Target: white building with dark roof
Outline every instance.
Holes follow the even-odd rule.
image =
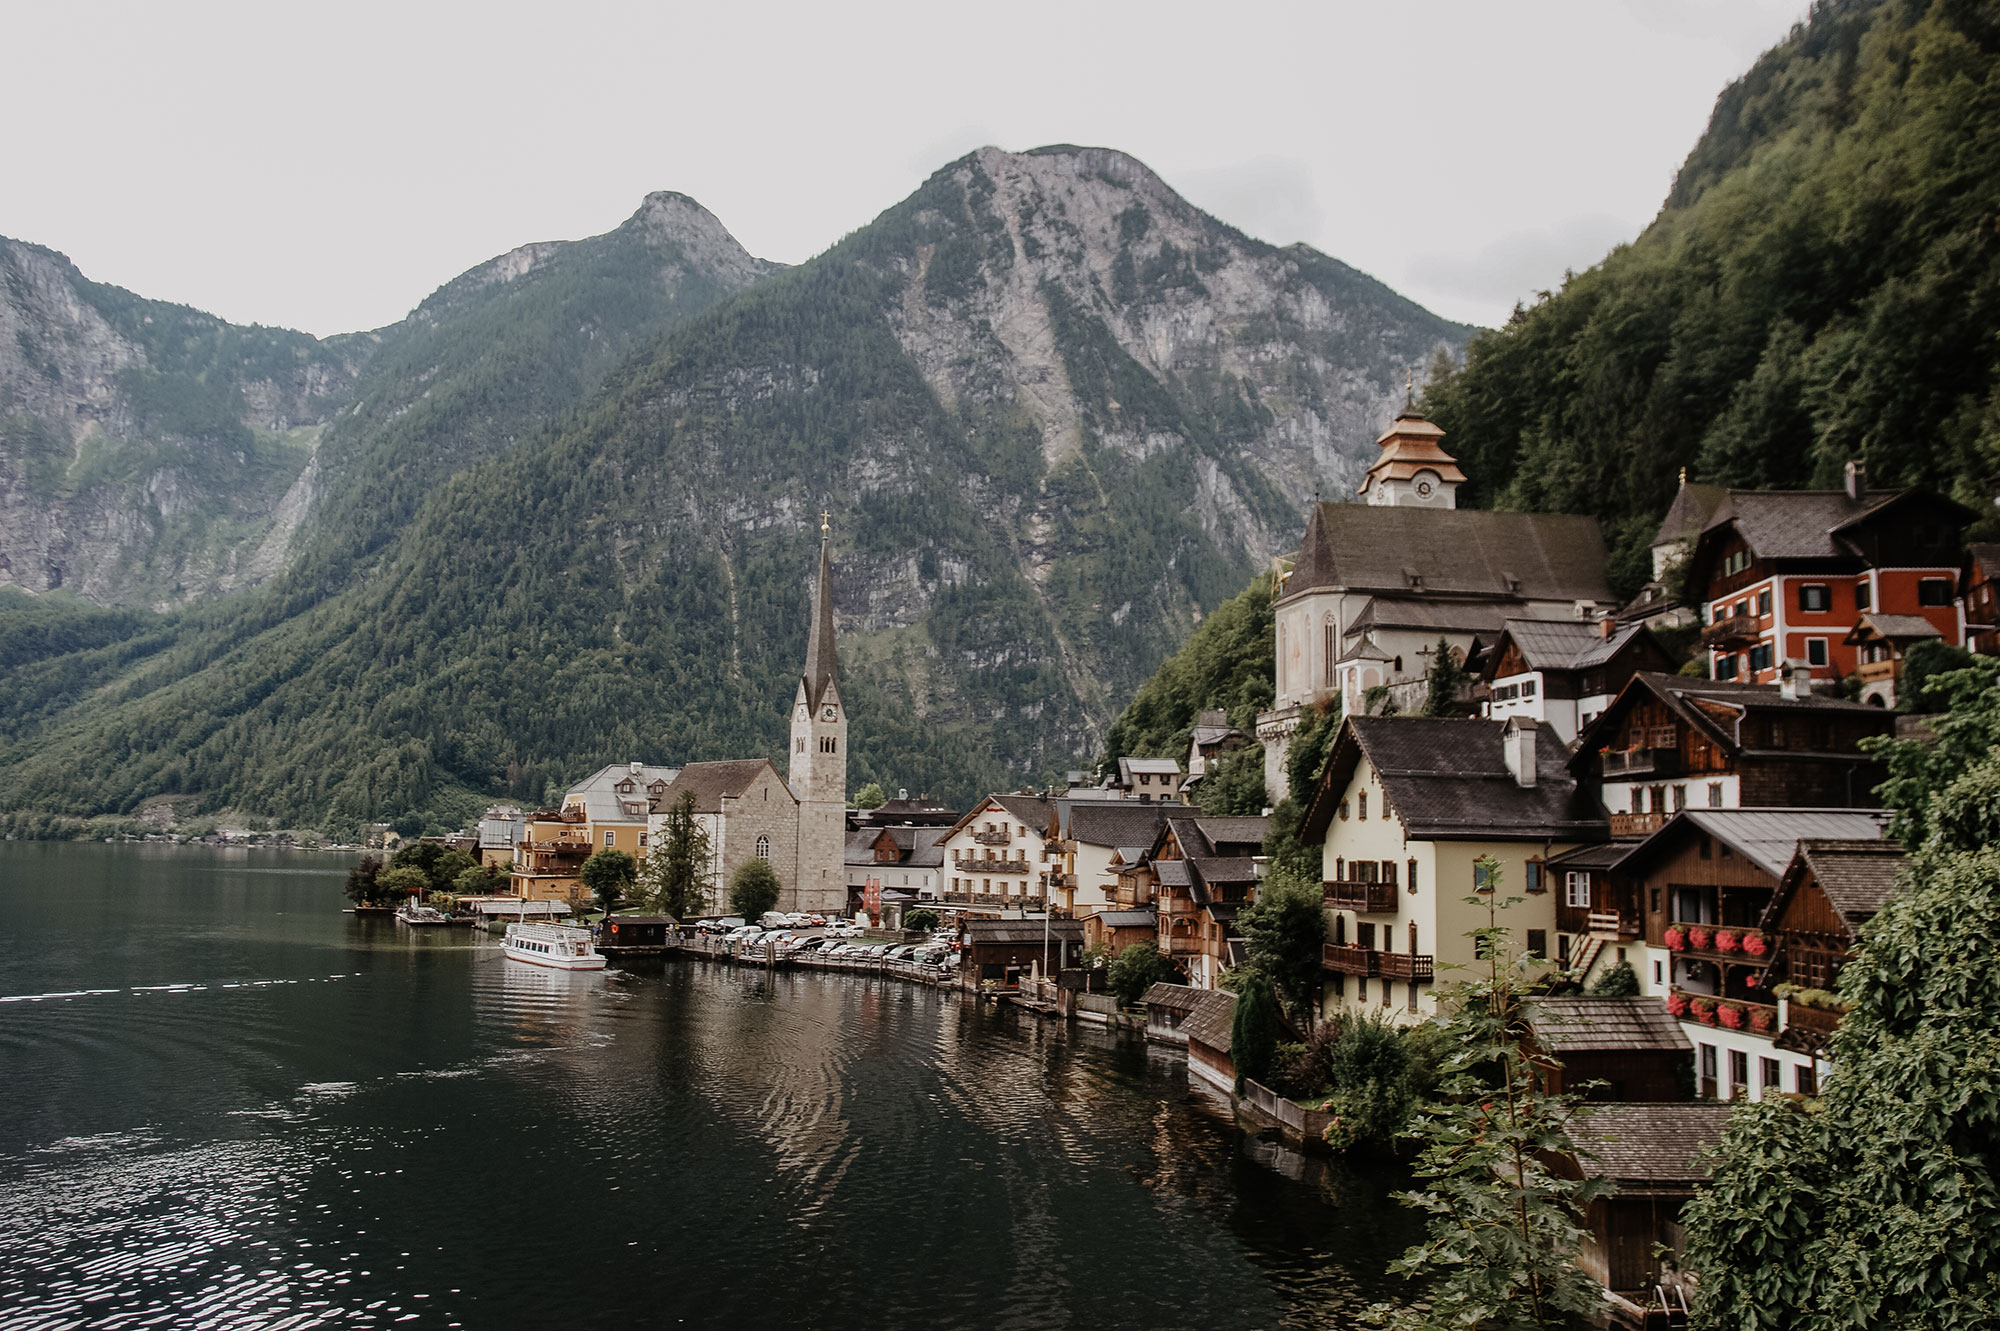
[[[1672,671],[1675,662],[1644,625],[1603,619],[1593,621],[1506,619],[1496,641],[1482,654],[1482,715],[1497,721],[1520,715],[1545,724],[1563,744],[1573,744],[1582,730],[1607,708],[1631,676],[1643,671]]]

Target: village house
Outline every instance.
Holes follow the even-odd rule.
[[[1769,981],[1780,994],[1779,1032],[1773,1046],[1786,1053],[1802,1054],[1825,1067],[1827,1043],[1839,1023],[1840,1013],[1832,1007],[1784,996],[1783,986],[1794,986],[1810,995],[1834,992],[1841,967],[1857,947],[1859,930],[1896,894],[1907,857],[1900,847],[1886,840],[1801,838],[1760,924],[1765,935],[1773,940]]]
[[[1595,621],[1509,619],[1481,658],[1482,687],[1477,692],[1483,717],[1500,721],[1520,715],[1541,722],[1564,745],[1573,744],[1582,730],[1604,710],[1634,675],[1643,671],[1671,671],[1676,663],[1646,627],[1602,618]]]
[[[1231,725],[1226,712],[1218,709],[1201,711],[1192,729],[1186,768],[1187,775],[1181,787],[1183,798],[1205,777],[1211,765],[1227,755],[1248,747],[1253,740],[1241,730]]]
[[[1121,757],[1117,762],[1115,775],[1106,782],[1107,788],[1117,791],[1124,799],[1135,799],[1142,802],[1179,803],[1184,776],[1178,761],[1173,759]]]
[[[1269,829],[1266,817],[1169,817],[1144,859],[1150,869],[1155,900],[1157,947],[1197,989],[1216,989],[1225,971],[1242,960],[1244,942],[1235,925],[1241,910],[1253,901],[1264,872],[1262,846]]]
[[[565,903],[573,907],[581,903],[585,895],[579,877],[582,864],[598,847],[593,843],[592,830],[582,809],[540,809],[526,816],[522,833],[514,848],[509,883],[509,895],[527,901]]]
[[[647,848],[648,804],[677,777],[678,768],[631,762],[610,764],[566,791],[561,807],[566,812],[582,812],[594,848],[620,850],[640,859]]]
[[[1860,739],[1893,733],[1893,719],[1874,707],[1814,692],[1803,670],[1794,670],[1779,685],[1756,685],[1645,672],[1636,675],[1579,739],[1569,767],[1578,779],[1599,781],[1613,837],[1648,836],[1683,808],[1786,807],[1863,807],[1876,802],[1872,790],[1884,778],[1880,761],[1859,751]]]
[[[1440,445],[1442,431],[1412,410],[1405,410],[1378,442],[1382,451],[1360,490],[1364,503],[1320,503],[1312,506],[1298,556],[1275,598],[1275,698],[1271,708],[1257,717],[1257,737],[1264,745],[1267,792],[1273,805],[1285,794],[1284,759],[1291,738],[1306,711],[1335,701],[1348,716],[1378,710],[1384,698],[1407,712],[1419,701],[1440,639],[1461,664],[1480,644],[1493,642],[1508,619],[1588,620],[1613,609],[1601,531],[1592,517],[1457,510],[1454,493],[1464,477]]]
[[[1109,801],[1058,797],[1048,801],[1048,820],[1043,830],[1043,842],[1054,854],[1040,876],[1048,900],[1070,915],[1080,917],[1117,905],[1118,876],[1114,862],[1120,847],[1151,846],[1174,806],[1138,801]]]
[[[521,816],[517,832],[504,818],[481,819],[480,858],[486,864],[512,863],[508,893],[526,900],[559,901],[579,906],[587,895],[578,876],[583,862],[597,850],[617,850],[642,860],[649,844],[646,808],[651,790],[662,789],[675,778],[677,768],[631,762],[607,765],[567,790],[560,807]],[[511,833],[516,841],[503,857],[497,843],[489,854],[488,837],[498,843]]]
[[[1323,844],[1324,903],[1330,914],[1323,1001],[1328,1012],[1378,1008],[1403,1024],[1424,1020],[1438,1011],[1433,986],[1440,967],[1471,967],[1476,961],[1468,933],[1489,923],[1485,908],[1466,905],[1466,898],[1497,891],[1497,899],[1523,898],[1497,915],[1517,949],[1556,961],[1556,914],[1544,865],[1555,854],[1606,837],[1606,821],[1588,792],[1565,766],[1565,751],[1532,720],[1493,721],[1351,716],[1343,722],[1299,835]],[[1498,865],[1498,883],[1478,863],[1489,859]],[[1592,959],[1572,958],[1569,963],[1587,971]]]
[[[941,843],[949,827],[885,826],[865,827],[849,833],[846,852],[847,902],[850,914],[872,878],[882,886],[885,900],[906,907],[938,901],[940,871],[945,859]]]
[[[1047,909],[1043,877],[1055,863],[1055,850],[1044,837],[1050,821],[1050,803],[1037,795],[1023,793],[987,796],[949,828],[938,843],[942,853],[940,903],[989,914]]]
[[[1132,909],[1112,908],[1097,911],[1083,918],[1085,948],[1104,947],[1115,957],[1127,947],[1139,944],[1157,944],[1158,932],[1156,911],[1150,907]]]
[[[1787,661],[1803,662],[1816,680],[1830,684],[1856,672],[1860,661],[1852,637],[1861,614],[1922,617],[1950,644],[1964,641],[1957,595],[1963,563],[1959,532],[1975,515],[1963,506],[1934,493],[1866,489],[1861,464],[1849,462],[1843,491],[1730,491],[1712,514],[1687,559],[1686,579],[1702,600],[1709,673],[1716,681],[1775,682]]]
[[[525,834],[527,827],[526,815],[518,807],[495,805],[486,810],[477,824],[477,856],[482,866],[492,868],[510,866],[515,858],[515,847]]]
[[[1607,1103],[1587,1105],[1573,1122],[1570,1135],[1582,1154],[1560,1157],[1555,1166],[1566,1178],[1606,1178],[1613,1190],[1588,1205],[1584,1219],[1586,1235],[1577,1264],[1613,1296],[1613,1309],[1627,1325],[1666,1325],[1645,1320],[1642,1308],[1652,1305],[1655,1288],[1676,1279],[1686,1242],[1680,1219],[1683,1206],[1709,1178],[1703,1154],[1718,1145],[1730,1113],[1729,1106],[1697,1103]]]
[[[1540,1071],[1544,1089],[1551,1094],[1577,1094],[1589,1101],[1641,1102],[1684,1101],[1692,1098],[1692,1042],[1658,999],[1644,996],[1618,997],[1558,996],[1535,998],[1528,1007],[1534,1044],[1553,1061]]]
[[[1630,849],[1612,871],[1636,885],[1645,919],[1646,962],[1640,969],[1641,986],[1681,1022],[1694,1046],[1696,1087],[1703,1098],[1760,1098],[1768,1091],[1814,1092],[1825,1069],[1812,1058],[1786,1057],[1774,1043],[1783,1028],[1771,973],[1779,940],[1767,926],[1767,914],[1780,882],[1803,840],[1880,841],[1889,816],[1877,810],[1819,808],[1691,809],[1676,815],[1658,832]]]

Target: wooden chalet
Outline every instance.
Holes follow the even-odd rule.
[[[1678,1269],[1685,1244],[1680,1218],[1684,1205],[1708,1179],[1701,1153],[1719,1143],[1731,1110],[1729,1106],[1697,1103],[1607,1103],[1588,1106],[1572,1124],[1571,1137],[1581,1154],[1556,1161],[1556,1168],[1571,1178],[1598,1177],[1611,1181],[1616,1191],[1589,1204],[1584,1219],[1587,1236],[1577,1256],[1578,1265],[1616,1297],[1615,1306],[1630,1317],[1653,1302],[1654,1290],[1670,1277],[1658,1253],[1664,1249]]]
[[[967,919],[961,925],[962,959],[959,970],[967,987],[1017,989],[1023,976],[1037,973],[1051,978],[1063,970],[1080,966],[1084,929],[1079,921],[1040,918],[1011,920]]]
[[[1576,1093],[1590,1101],[1649,1102],[1685,1101],[1692,1098],[1690,1040],[1656,998],[1636,996],[1613,998],[1585,997],[1550,997],[1535,999],[1529,1009],[1530,1028],[1536,1046],[1553,1061],[1542,1073],[1545,1088],[1553,1094]]]
[[[1775,938],[1770,975],[1773,984],[1786,983],[1821,992],[1834,991],[1841,968],[1858,942],[1858,932],[1895,893],[1907,858],[1901,847],[1883,840],[1810,838],[1800,840],[1761,921],[1764,931]],[[1838,1021],[1840,1013],[1788,1000],[1776,1044],[1781,1050],[1820,1056]]]
[[[673,917],[664,915],[613,915],[601,928],[598,940],[598,950],[610,958],[664,955],[677,923]]]
[[[1855,649],[1857,660],[1855,674],[1861,685],[1860,700],[1875,706],[1887,708],[1896,706],[1904,657],[1909,648],[1921,642],[1942,640],[1943,636],[1929,618],[1919,615],[1866,612],[1860,615],[1844,642]]]
[[[1262,846],[1269,820],[1261,817],[1214,818],[1191,816],[1167,818],[1146,857],[1156,895],[1157,946],[1198,988],[1215,988],[1223,971],[1240,961],[1242,942],[1235,923],[1242,908],[1253,900],[1263,871]]]
[[[1831,683],[1855,672],[1858,661],[1849,637],[1862,613],[1922,616],[1949,642],[1959,642],[1959,613],[1955,603],[1963,562],[1959,532],[1978,515],[1950,499],[1921,491],[1867,490],[1859,463],[1849,463],[1845,489],[1833,491],[1729,491],[1708,519],[1688,558],[1686,584],[1699,589],[1704,604],[1702,644],[1708,652],[1712,678],[1774,683],[1788,662],[1804,663],[1815,679]]]
[[[1682,809],[1750,807],[1853,808],[1875,805],[1874,788],[1886,775],[1879,760],[1858,750],[1861,738],[1892,735],[1895,721],[1879,708],[1812,692],[1809,683],[1796,677],[1782,685],[1749,685],[1646,672],[1635,675],[1609,707],[1581,736],[1568,764],[1578,779],[1597,778],[1614,839],[1651,835]]]
[[[1493,720],[1526,715],[1548,726],[1564,745],[1573,743],[1582,729],[1602,711],[1636,673],[1673,671],[1677,663],[1642,623],[1620,624],[1609,617],[1596,620],[1507,619],[1494,645],[1481,655],[1481,683],[1475,690],[1485,716]]]

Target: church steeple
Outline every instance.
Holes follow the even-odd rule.
[[[829,514],[822,512],[822,540],[812,619],[810,625],[805,665],[802,677],[806,703],[817,708],[830,685],[837,688],[837,665],[831,583]]]
[[[1440,442],[1445,433],[1416,409],[1407,397],[1405,408],[1377,441],[1381,451],[1359,486],[1359,495],[1371,505],[1455,508],[1456,487],[1467,479],[1454,458],[1442,449]]]

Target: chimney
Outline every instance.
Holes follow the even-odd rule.
[[[627,764],[630,775],[636,778],[642,776],[643,772],[643,763],[636,761],[631,761]]]
[[[1780,693],[1782,698],[1793,701],[1811,697],[1813,691],[1810,665],[1798,660],[1787,660],[1780,673]]]
[[[1519,786],[1526,788],[1535,786],[1537,782],[1537,741],[1538,723],[1530,717],[1514,716],[1505,723],[1502,736],[1503,759],[1509,772]]]
[[[1599,622],[1599,636],[1606,641],[1613,637],[1616,626],[1615,617],[1607,613]]]
[[[1866,465],[1860,460],[1849,460],[1845,465],[1845,490],[1850,499],[1859,501],[1862,497],[1866,482]]]

